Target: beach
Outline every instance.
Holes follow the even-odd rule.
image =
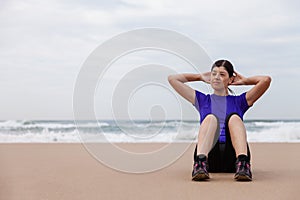
[[[297,199],[300,182],[300,158],[298,154],[300,147],[300,143],[251,143],[253,182],[237,182],[233,180],[233,174],[219,173],[221,174],[212,173],[210,181],[198,182],[191,181],[193,145],[175,162],[171,165],[155,172],[138,174],[123,173],[112,169],[104,165],[93,157],[82,144],[52,144],[30,143],[16,144],[0,144],[0,170],[0,200],[43,199],[137,199],[273,199]],[[143,144],[124,143],[119,146],[130,149],[140,148],[154,148],[161,145],[153,143]]]

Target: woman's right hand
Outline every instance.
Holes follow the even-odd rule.
[[[200,73],[201,79],[201,81],[206,82],[204,83],[210,84],[211,74],[211,72],[206,72],[201,74]]]

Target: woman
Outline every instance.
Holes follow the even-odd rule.
[[[195,149],[194,156],[194,163],[192,175],[192,180],[196,181],[209,179],[209,172],[235,172],[234,178],[237,180],[252,181],[252,176],[250,166],[250,152],[246,136],[246,130],[243,121],[243,115],[265,92],[268,88],[272,79],[268,76],[256,76],[247,78],[234,71],[233,66],[228,60],[218,60],[213,65],[210,72],[199,74],[178,74],[169,76],[168,80],[171,85],[180,95],[193,104],[200,114],[200,128],[198,136],[198,142]],[[210,84],[214,91],[213,94],[206,95],[199,91],[193,89],[184,83],[192,81],[201,81]],[[232,91],[227,87],[231,85],[255,85],[250,90],[240,95],[229,95],[228,91]]]

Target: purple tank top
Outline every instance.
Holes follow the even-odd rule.
[[[218,96],[214,94],[209,95],[211,94],[206,95],[196,90],[195,91],[195,107],[198,111],[200,115],[200,123],[203,123],[202,122],[208,114],[213,114],[217,116],[219,120],[220,128],[220,133],[219,142],[223,144],[226,140],[226,118],[232,114],[233,113],[235,113],[239,115],[242,120],[243,120],[243,116],[245,112],[249,109],[246,98],[246,92],[241,94],[242,95],[234,96],[230,95],[226,96]]]

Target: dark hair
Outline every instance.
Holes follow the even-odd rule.
[[[211,70],[212,71],[214,67],[224,67],[228,73],[230,78],[231,77],[232,77],[234,73],[234,69],[232,63],[230,61],[226,60],[219,60],[215,61],[215,62],[212,67]],[[234,91],[229,88],[228,87],[229,92],[233,94],[235,94]]]
[[[231,62],[227,60],[217,60],[213,65],[211,69],[211,71],[212,71],[214,67],[224,67],[228,73],[230,78],[231,76],[232,78],[234,71],[234,70],[233,66]]]

